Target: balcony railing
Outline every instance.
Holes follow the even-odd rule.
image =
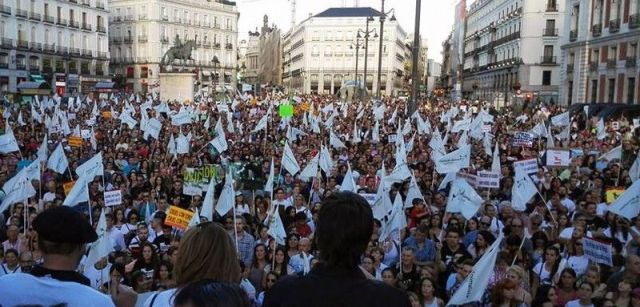
[[[45,43],[44,45],[43,43],[43,51],[49,53],[54,53],[55,51],[55,45],[51,44],[49,44]]]
[[[123,39],[124,43],[128,43],[129,44],[133,42],[133,38],[131,37],[126,37]]]
[[[148,41],[148,37],[146,35],[144,36],[138,36],[138,42],[142,43],[146,43]]]
[[[36,42],[31,42],[30,45],[30,49],[36,51],[42,51],[42,43]]]
[[[640,14],[634,14],[629,16],[629,27],[630,29],[634,29],[640,27]]]
[[[80,56],[81,54],[80,49],[78,48],[70,48],[70,55],[75,56]]]
[[[134,18],[134,16],[132,15],[126,15],[124,19],[126,21],[132,21]]]
[[[103,9],[105,9],[105,5],[103,1],[96,1],[96,8]]]
[[[558,36],[558,29],[556,28],[545,28],[543,31],[543,36],[547,36],[547,37],[551,36],[556,37],[554,36]]]
[[[2,38],[0,47],[1,46],[3,48],[13,48],[13,39],[6,38]]]
[[[55,20],[53,16],[45,15],[44,16],[43,21],[46,23],[54,24],[55,22]]]
[[[147,15],[145,14],[139,14],[138,19],[141,20],[147,20]]]
[[[81,68],[81,74],[86,75],[90,75],[91,73],[90,74],[90,69],[88,68]]]
[[[599,37],[601,35],[602,31],[602,24],[595,24],[594,26],[593,24],[591,31],[592,29],[592,36],[595,37]]]
[[[546,65],[554,65],[557,63],[556,58],[557,60],[556,56],[542,56],[541,59],[541,64]]]
[[[95,71],[96,73],[96,75],[100,76],[105,75],[103,68],[102,68],[99,66],[97,66]]]
[[[549,1],[547,2],[546,11],[549,12],[557,12],[558,10],[557,3],[554,1]]]
[[[102,25],[98,25],[97,28],[97,32],[104,33],[106,33],[106,27]]]
[[[40,71],[40,69],[39,65],[33,65],[29,66],[29,71],[33,73],[36,73]]]
[[[577,39],[578,34],[577,30],[571,30],[570,33],[569,38],[571,42],[576,41]]]
[[[65,69],[63,64],[59,65],[56,65],[55,68],[55,72],[58,73],[65,73]],[[57,62],[60,63],[62,62]]]
[[[11,7],[4,5],[0,5],[0,13],[5,14],[11,15]]]
[[[627,57],[626,60],[625,67],[628,68],[632,68],[636,67],[637,64],[636,57],[632,57]]]
[[[233,49],[233,45],[231,43],[227,43],[225,47],[227,50],[231,50]]]
[[[28,41],[22,40],[18,40],[18,41],[17,45],[18,49],[22,49],[26,50],[30,48],[29,47]]]
[[[88,0],[82,0],[82,5],[89,7],[90,7],[90,1]]]
[[[221,44],[216,42],[216,43],[213,44],[213,48],[215,49],[219,49],[221,48]]]
[[[26,18],[28,17],[28,13],[27,10],[20,9],[16,9],[16,16],[19,17]]]
[[[74,67],[75,68],[69,67],[68,72],[70,74],[76,74],[78,73],[78,69]]]
[[[620,28],[620,19],[616,19],[614,20],[610,20],[609,23],[609,32],[611,33],[615,33],[619,32]]]
[[[160,17],[162,18],[161,19],[164,21],[168,21],[169,19],[168,15],[164,15]]]
[[[30,12],[29,17],[30,19],[40,21],[41,19],[41,14],[34,12]]]
[[[161,43],[167,43],[169,42],[169,38],[165,36],[162,36],[160,39]]]
[[[569,73],[573,73],[574,71],[574,64],[567,64],[566,68],[566,72]]]
[[[52,73],[53,71],[53,67],[51,66],[43,66],[42,71],[44,73]]]
[[[58,46],[56,49],[56,53],[62,55],[67,55],[68,53],[68,47]]]
[[[590,62],[589,65],[589,70],[590,72],[594,72],[598,70],[599,66],[599,63],[597,62]]]
[[[108,57],[108,53],[106,52],[99,52],[101,51],[97,52],[97,58],[100,59],[107,59]]]
[[[20,62],[16,63],[16,69],[19,70],[26,70],[26,64],[24,63],[18,63]]]
[[[607,62],[607,68],[610,69],[616,68],[617,64],[617,60],[615,59],[608,59]]]
[[[67,20],[63,18],[58,18],[56,24],[58,25],[67,26]]]
[[[8,62],[0,62],[0,68],[5,68],[5,69],[9,67],[9,66]]]
[[[82,49],[82,56],[88,57],[92,57],[92,51],[88,49]]]
[[[82,28],[83,30],[92,31],[92,25],[87,23],[83,23],[82,26]]]
[[[68,24],[69,27],[78,28],[79,28],[79,23],[78,21],[70,20]]]

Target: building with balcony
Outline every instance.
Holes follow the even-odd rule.
[[[126,90],[133,92],[159,92],[160,81],[159,74],[164,69],[160,64],[165,52],[174,45],[177,37],[182,43],[186,41],[195,41],[195,48],[191,53],[192,60],[183,61],[177,60],[170,66],[176,71],[196,72],[199,88],[214,87],[221,92],[225,86],[236,87],[237,60],[237,27],[239,15],[235,2],[223,0],[208,1],[190,0],[179,1],[145,0],[110,0],[110,34],[111,70],[126,81]]]
[[[562,40],[562,53],[563,63],[562,70],[561,103],[569,105],[575,103],[637,103],[640,99],[640,67],[638,63],[638,45],[640,41],[640,0],[566,0],[567,10],[565,22],[565,30]]]
[[[356,61],[358,65],[358,80],[364,80],[365,54],[365,41],[362,37],[357,39],[358,30],[366,30],[367,19],[372,16],[375,20],[369,23],[369,29],[380,35],[379,12],[369,7],[343,7],[328,9],[301,22],[283,36],[283,84],[296,92],[305,93],[336,94],[346,80],[356,80]],[[407,35],[394,17],[386,18],[384,27],[381,74],[381,95],[396,94],[402,90],[406,49],[405,42]],[[368,41],[366,85],[369,92],[375,92],[379,81],[377,77],[378,63],[379,37],[370,36]]]
[[[108,66],[109,57],[108,46],[108,0],[75,0],[65,1],[43,0],[24,0],[0,1],[0,92],[17,93],[19,83],[26,81],[44,82],[61,96],[77,92],[88,92],[93,90],[93,86],[99,81],[110,80]]]
[[[465,40],[463,59],[463,92],[470,98],[491,101],[498,105],[508,104],[525,95],[536,101],[548,103],[557,103],[559,96],[560,70],[560,40],[559,33],[563,32],[565,12],[563,2],[559,0],[476,0],[470,7],[466,21]]]
[[[253,31],[249,31],[248,35],[248,39],[244,40],[245,44],[241,60],[243,63],[239,65],[243,71],[244,82],[253,85],[255,89],[259,89],[261,85],[281,85],[282,81],[282,37],[280,29],[275,26],[268,26],[268,17],[266,14],[263,19],[263,24],[260,30]]]

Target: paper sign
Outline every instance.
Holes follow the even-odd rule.
[[[612,126],[613,130],[618,131],[620,129],[620,125],[618,121],[614,121],[613,123],[612,121]]]
[[[625,190],[620,188],[618,189],[610,189],[606,190],[606,201],[609,205],[610,204],[623,194]]]
[[[68,194],[71,190],[75,182],[74,181],[70,181],[65,183],[64,182],[63,187],[65,195],[69,195]]]
[[[477,174],[476,179],[478,189],[479,188],[499,188],[500,186],[500,174],[496,172],[483,171],[479,171]]]
[[[194,213],[194,212],[180,208],[176,206],[170,206],[167,216],[165,220],[165,224],[175,227],[179,229],[186,229]]]
[[[598,263],[604,264],[609,266],[613,266],[612,259],[613,250],[611,245],[607,244],[585,237],[583,239],[583,244],[584,254],[588,259]]]
[[[225,103],[221,103],[217,105],[217,108],[218,112],[222,113],[224,112],[229,113],[229,106]]]
[[[546,152],[546,165],[550,167],[558,167],[569,166],[571,161],[571,153],[569,150],[557,149],[548,149]]]
[[[359,193],[359,195],[366,199],[368,203],[372,206],[375,204],[376,196],[376,194],[374,193]]]
[[[536,159],[530,159],[526,160],[523,160],[514,162],[514,167],[515,169],[520,168],[523,170],[528,174],[534,174],[538,172],[538,163]]]
[[[395,143],[397,140],[397,134],[391,134],[389,135],[388,136],[388,142],[391,143]]]
[[[245,84],[247,83],[243,84],[242,85],[242,91],[244,92],[251,91],[252,89],[252,85],[250,84]]]
[[[293,116],[294,114],[294,109],[292,105],[287,103],[288,104],[283,104],[279,106],[279,113],[280,117],[287,118],[289,118]]]
[[[191,196],[201,196],[202,194],[203,188],[202,190],[201,186],[195,183],[185,183],[183,186],[183,194]]]
[[[524,146],[525,147],[531,147],[535,138],[535,135],[527,132],[516,132],[514,135],[512,142],[512,145],[518,147]]]
[[[68,144],[73,147],[82,147],[83,143],[82,137],[78,136],[70,136],[68,139]]]
[[[122,194],[121,190],[114,190],[112,191],[108,191],[104,193],[104,202],[105,206],[113,206],[120,205],[122,202]]]
[[[475,188],[477,185],[477,176],[467,173],[459,173],[461,172],[457,173],[457,178],[461,178],[466,180],[468,184]]]

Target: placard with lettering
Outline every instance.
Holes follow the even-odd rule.
[[[165,220],[165,224],[179,229],[186,229],[194,213],[194,212],[180,208],[176,206],[170,206],[168,212],[167,216]]]
[[[108,191],[104,193],[104,200],[105,206],[113,206],[120,205],[122,202],[122,194],[121,190],[111,190],[113,191]]]

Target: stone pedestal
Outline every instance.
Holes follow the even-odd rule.
[[[195,92],[194,91],[194,84],[196,80],[196,75],[193,73],[178,73],[168,72],[168,73],[159,73],[160,83],[160,99],[163,101],[169,100],[171,101],[176,100],[180,102],[187,100],[193,101]]]

